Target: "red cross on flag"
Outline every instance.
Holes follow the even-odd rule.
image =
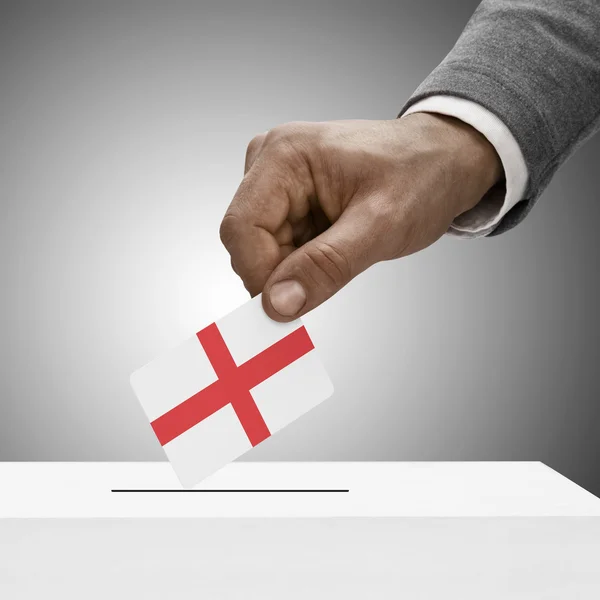
[[[252,448],[332,395],[333,388],[308,334],[300,320],[283,324],[274,322],[265,315],[259,295],[225,317],[205,328],[176,348],[133,373],[130,382],[183,487],[191,487]]]

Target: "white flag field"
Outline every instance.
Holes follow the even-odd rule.
[[[157,437],[183,486],[191,487],[257,445],[331,396],[333,387],[302,322],[278,323],[268,318],[262,307],[261,296],[257,296],[228,315],[206,327],[174,349],[131,374],[131,384]]]

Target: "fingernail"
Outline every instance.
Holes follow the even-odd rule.
[[[306,302],[307,297],[304,288],[299,282],[292,280],[285,280],[274,284],[271,289],[269,296],[271,304],[274,310],[281,315],[287,317],[293,316],[300,311]]]

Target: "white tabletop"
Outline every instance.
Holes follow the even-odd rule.
[[[407,462],[255,463],[239,462],[231,464],[191,491],[182,490],[169,463],[0,463],[0,518],[67,518],[164,517],[168,518],[263,517],[403,517],[600,516],[600,500],[542,463],[536,462]]]

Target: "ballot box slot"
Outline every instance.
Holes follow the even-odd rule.
[[[350,489],[111,489],[111,493],[349,493]]]

